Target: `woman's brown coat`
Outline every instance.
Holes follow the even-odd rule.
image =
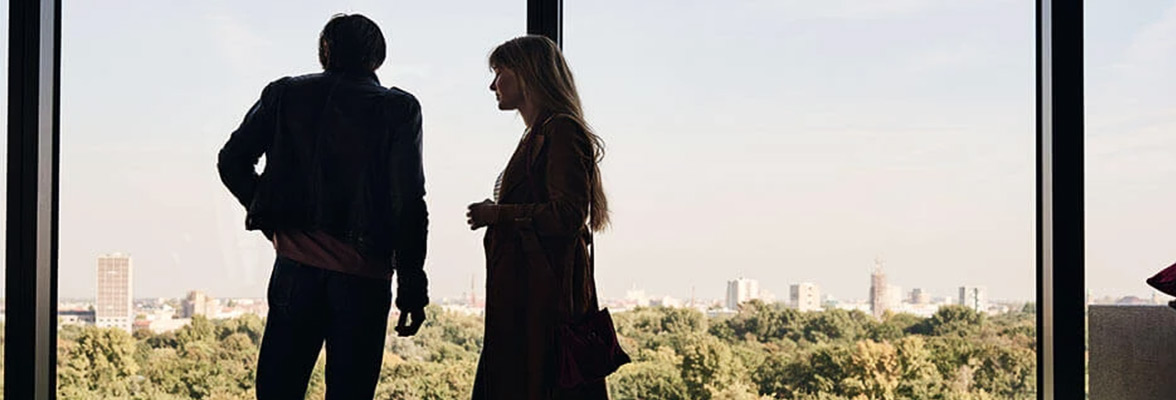
[[[585,132],[569,117],[544,115],[536,120],[541,121],[520,143],[503,174],[499,201],[484,238],[487,271],[484,343],[473,391],[474,400],[525,399],[529,400],[568,399],[608,399],[604,382],[567,390],[557,390],[555,383],[556,376],[554,331],[558,325],[582,316],[598,307],[588,250],[590,238],[587,222],[595,161],[592,144]]]

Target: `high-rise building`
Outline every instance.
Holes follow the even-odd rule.
[[[134,319],[132,303],[132,265],[130,256],[122,253],[114,253],[98,257],[97,274],[97,302],[95,312],[95,322],[98,327],[117,327],[131,333]]]
[[[740,278],[736,280],[728,281],[727,285],[726,308],[732,310],[738,310],[740,304],[755,299],[759,299],[759,286],[758,281],[752,279]]]
[[[205,293],[198,291],[191,291],[181,304],[181,318],[191,318],[196,315],[208,316],[213,313],[216,307],[215,299],[209,298]]]
[[[920,288],[912,289],[910,300],[911,303],[917,305],[922,305],[929,304],[931,300],[931,297],[929,293],[925,292]]]
[[[959,288],[959,300],[960,304],[977,311],[986,311],[988,307],[987,300],[986,289],[985,287],[963,286]]]
[[[821,300],[819,287],[814,283],[805,283],[793,284],[790,288],[790,305],[796,309],[803,312],[814,311],[821,311]]]
[[[889,302],[890,298],[888,292],[888,286],[886,282],[886,276],[883,270],[883,266],[880,259],[875,261],[875,267],[871,277],[871,283],[869,301],[870,299],[870,308],[872,315],[876,318],[881,318],[885,311],[890,307]]]

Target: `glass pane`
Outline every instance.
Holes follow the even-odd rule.
[[[1149,285],[1146,280],[1176,261],[1176,233],[1170,229],[1176,221],[1171,205],[1176,198],[1176,160],[1176,134],[1176,83],[1169,77],[1176,66],[1176,7],[1171,1],[1120,2],[1097,0],[1085,2],[1085,144],[1086,276],[1089,334],[1089,391],[1091,399],[1171,398],[1176,395],[1176,387],[1166,378],[1176,371],[1173,357],[1176,347],[1169,339],[1176,324],[1167,305],[1176,293],[1169,285],[1166,294]]]
[[[507,138],[520,130],[516,116],[495,110],[486,57],[494,45],[525,31],[525,1],[438,2],[253,2],[111,3],[65,2],[63,16],[62,126],[60,262],[59,398],[253,398],[257,355],[267,309],[266,292],[275,254],[261,234],[244,231],[244,211],[220,183],[215,166],[218,151],[268,83],[283,76],[321,71],[317,57],[318,34],[331,15],[341,11],[362,13],[379,23],[388,41],[388,58],[377,74],[383,85],[401,87],[418,97],[424,113],[425,159],[431,214],[429,270],[433,305],[427,325],[413,339],[388,338],[377,398],[417,398],[427,391],[435,398],[467,397],[481,341],[481,318],[468,300],[481,282],[484,268],[480,234],[469,232],[464,219],[465,206],[488,196],[496,173],[513,146]],[[325,387],[322,357],[313,371],[308,398],[322,398]]]
[[[637,361],[611,377],[613,398],[991,398],[1031,399],[1036,397],[1034,293],[1035,289],[1034,3],[1030,2],[671,2],[565,2],[565,48],[582,95],[588,120],[609,145],[603,167],[616,225],[598,238],[597,281],[616,317],[625,344]]]

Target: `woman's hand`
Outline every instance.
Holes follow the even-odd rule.
[[[494,221],[497,213],[496,205],[491,199],[487,199],[480,202],[468,205],[467,222],[470,226],[471,230],[475,230],[488,225]]]

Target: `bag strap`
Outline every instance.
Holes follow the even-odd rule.
[[[588,248],[588,260],[588,279],[591,285],[593,292],[591,309],[596,310],[600,310],[598,293],[596,293],[597,286],[595,279],[595,267],[594,256],[596,245],[594,239],[594,235],[590,227],[585,229],[586,241]],[[591,193],[589,196],[589,210],[591,210]]]

